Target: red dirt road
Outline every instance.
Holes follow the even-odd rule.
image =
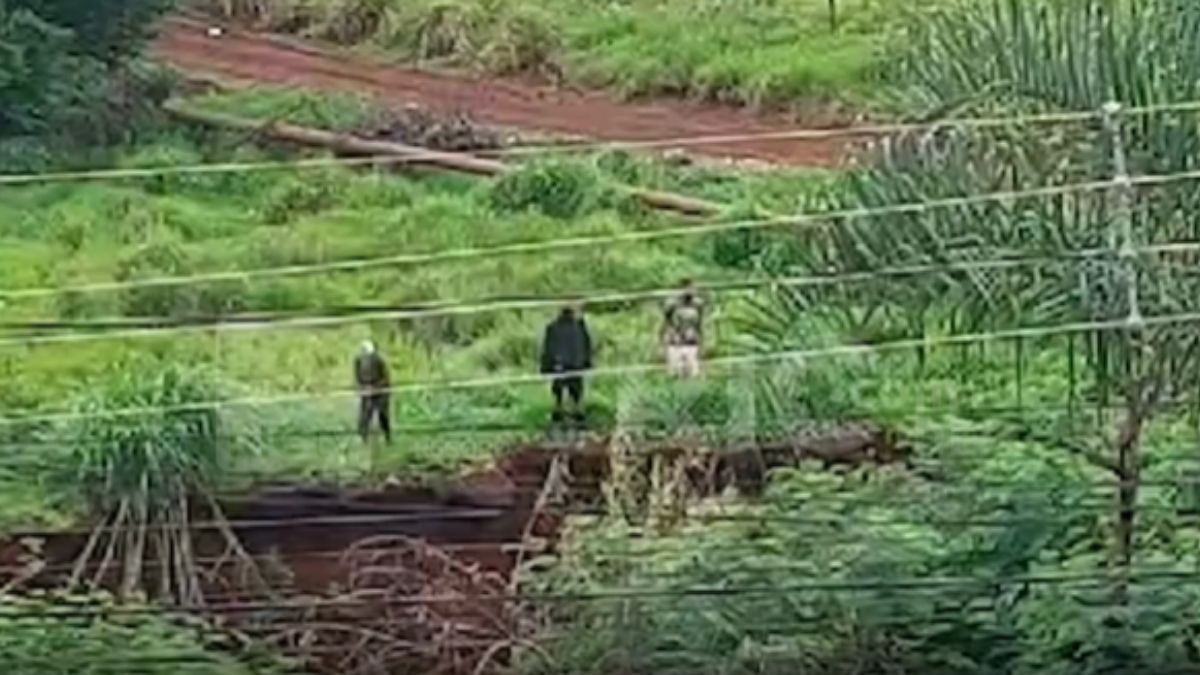
[[[671,100],[633,103],[620,102],[600,92],[578,93],[499,79],[478,79],[355,60],[337,52],[280,37],[230,30],[218,38],[208,37],[206,24],[187,19],[167,21],[152,49],[157,58],[186,73],[211,77],[227,82],[299,87],[369,95],[392,105],[415,104],[441,113],[465,113],[478,123],[516,130],[585,137],[605,141],[645,141],[687,137],[788,131],[804,126],[778,114],[759,114],[744,109]],[[696,147],[689,150],[703,155],[809,167],[834,167],[844,154],[845,144],[839,140],[815,140],[765,140]]]

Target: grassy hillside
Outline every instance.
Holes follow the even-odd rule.
[[[719,0],[545,0],[539,3],[522,0],[270,0],[199,0],[196,5],[217,15],[242,20],[261,29],[290,32],[363,48],[406,62],[435,67],[457,67],[498,74],[532,73],[583,86],[609,88],[623,95],[669,94],[755,105],[793,103],[803,99],[863,98],[870,74],[898,35],[904,17],[935,4],[937,0],[897,3],[869,0],[759,0],[730,2]]]
[[[277,475],[446,467],[480,459],[515,434],[476,434],[454,439],[427,434],[404,436],[379,456],[363,451],[353,433],[355,400],[321,396],[351,387],[350,362],[361,340],[371,336],[389,359],[398,383],[534,374],[542,327],[556,309],[481,312],[401,321],[354,319],[356,312],[520,298],[548,298],[673,287],[683,275],[714,282],[746,278],[761,263],[763,235],[732,234],[315,275],[90,292],[85,290],[8,298],[0,308],[0,370],[6,374],[0,405],[6,411],[60,412],[117,373],[160,361],[208,370],[228,385],[229,398],[312,393],[312,401],[234,409],[233,415],[263,428],[262,453],[238,458],[234,473],[265,472]],[[163,177],[122,181],[6,187],[0,205],[0,288],[85,287],[89,284],[443,251],[677,227],[678,219],[649,212],[610,188],[619,182],[667,188],[730,203],[730,218],[798,208],[819,197],[826,180],[811,174],[742,175],[702,169],[675,170],[620,154],[569,160],[539,159],[514,176],[491,182],[429,174],[399,174],[338,168]],[[551,403],[542,383],[525,386],[411,393],[394,400],[395,424],[406,428],[501,424],[541,432]],[[248,150],[241,139],[176,130],[116,154],[117,166],[146,167],[295,157],[285,151]],[[601,365],[639,364],[658,360],[656,301],[588,308]],[[65,322],[40,332],[41,339],[80,334],[98,323],[113,327],[201,320],[249,314],[289,318],[344,314],[348,318],[330,326],[222,332],[190,331],[122,338],[102,334],[62,344],[24,344],[34,321]],[[195,102],[208,109],[267,115],[287,110],[296,121],[352,128],[369,117],[369,109],[352,100],[319,101],[292,94],[253,92]],[[16,442],[7,464],[14,480],[69,449],[70,424],[0,431]],[[59,509],[40,490],[54,490],[48,482],[24,481],[5,491],[20,503],[4,511],[18,522],[54,520]],[[592,398],[596,423],[611,419],[617,381],[598,381]],[[715,332],[714,355],[732,350],[732,332]],[[746,300],[731,298],[716,305],[721,313],[736,313]]]

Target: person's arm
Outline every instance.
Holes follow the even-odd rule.
[[[386,360],[381,356],[377,356],[379,363],[379,367],[381,378],[380,387],[384,389],[390,389],[390,370]]]
[[[584,348],[584,369],[592,369],[593,362],[592,341],[585,321],[580,318],[580,327],[582,335],[582,340]]]
[[[660,328],[659,338],[662,345],[668,344],[668,340],[674,315],[675,307],[673,301],[665,307],[663,314],[663,319]]]
[[[544,332],[541,351],[541,373],[546,374],[551,373],[553,364],[551,351],[552,347],[551,343],[553,327],[548,325]]]

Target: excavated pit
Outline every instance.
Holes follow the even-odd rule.
[[[552,552],[562,524],[573,510],[589,511],[602,507],[601,488],[610,472],[610,439],[600,438],[576,442],[528,444],[501,453],[492,468],[434,485],[397,485],[371,491],[312,486],[273,486],[221,504],[229,525],[272,589],[248,588],[244,577],[231,573],[228,545],[216,527],[203,523],[212,514],[196,513],[193,537],[197,562],[211,570],[204,612],[220,625],[274,644],[287,654],[307,660],[317,671],[332,673],[472,673],[484,662],[501,663],[521,638],[527,608],[506,597],[522,554]],[[711,494],[734,486],[750,497],[760,491],[770,470],[816,459],[827,466],[906,463],[910,451],[888,430],[859,426],[803,435],[743,448],[708,450],[692,444],[656,444],[635,455],[634,464],[648,472],[652,456],[685,463],[693,494]],[[28,567],[33,554],[45,565],[26,585],[52,588],[66,582],[90,532],[25,532],[0,542],[0,586]],[[545,498],[552,482],[569,488],[552,507]],[[115,585],[120,570],[112,571],[104,584]]]

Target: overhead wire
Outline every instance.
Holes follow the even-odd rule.
[[[935,335],[874,343],[846,344],[831,347],[773,351],[746,355],[718,357],[707,361],[709,367],[722,368],[763,363],[798,362],[820,359],[872,355],[890,351],[1044,337],[1049,336],[1125,329],[1131,326],[1127,318],[1069,323],[1052,326],[1029,327],[969,334]],[[259,405],[281,405],[306,401],[356,397],[360,394],[354,388],[314,393],[294,393],[201,401],[165,406],[136,406],[103,410],[45,413],[0,417],[0,426],[22,425],[193,411]],[[467,390],[544,383],[549,378],[541,374],[523,374],[455,380],[412,382],[389,386],[385,391],[390,394]],[[587,371],[559,373],[559,377],[582,376],[598,378],[644,375],[665,372],[666,366],[659,362],[605,367]],[[1200,312],[1144,317],[1139,325],[1147,328],[1200,322]]]
[[[1012,126],[1077,123],[1102,119],[1105,113],[1099,109],[983,117],[951,118],[917,122],[885,123],[821,129],[798,129],[744,133],[695,135],[635,141],[565,142],[484,150],[475,153],[422,149],[403,154],[374,155],[363,157],[310,158],[296,160],[218,163],[14,174],[0,174],[0,186],[16,186],[43,183],[138,179],[178,175],[240,173],[297,169],[412,164],[459,156],[500,158],[572,153],[673,149],[770,141],[813,141],[860,137],[880,137],[924,131],[959,128],[979,129]],[[1200,100],[1124,107],[1121,113],[1127,117],[1200,110]],[[269,128],[271,121],[266,121],[262,128]]]
[[[481,259],[500,256],[522,255],[715,234],[732,231],[800,226],[812,228],[834,221],[847,221],[1041,197],[1061,196],[1074,193],[1105,191],[1116,187],[1161,185],[1200,179],[1200,169],[1166,174],[1153,174],[960,196],[932,199],[875,207],[857,207],[790,215],[641,230],[605,235],[589,235],[503,244],[487,247],[470,247],[431,252],[313,264],[159,277],[59,286],[0,290],[0,299],[15,300],[66,294],[80,294],[152,287],[156,288],[205,283],[237,281],[343,271],[360,271],[368,269]]]
[[[556,307],[569,300],[591,305],[642,302],[668,299],[679,293],[678,287],[657,287],[642,290],[621,292],[601,291],[575,292],[540,298],[512,299],[450,300],[423,307],[387,309],[381,308],[350,308],[332,313],[325,307],[317,314],[308,316],[256,314],[187,319],[133,317],[103,320],[117,324],[115,328],[86,330],[88,325],[52,321],[0,322],[0,330],[26,329],[40,332],[58,325],[85,330],[62,334],[36,334],[19,337],[0,337],[0,348],[115,340],[150,338],[193,333],[241,332],[336,326],[379,320],[407,321],[457,316],[470,316],[495,312],[535,310]],[[1000,257],[981,260],[965,260],[900,266],[863,271],[817,275],[813,274],[711,282],[696,282],[697,290],[709,293],[748,293],[760,289],[795,289],[867,282],[887,278],[961,272],[996,271],[1078,263],[1116,254],[1107,247],[1065,251],[1053,256]],[[1165,252],[1200,251],[1200,242],[1173,242],[1134,249],[1134,253],[1153,255]],[[120,326],[138,322],[151,324],[132,328]]]
[[[434,594],[396,595],[387,591],[361,592],[354,598],[333,598],[285,601],[234,602],[221,604],[94,607],[74,607],[38,612],[8,611],[0,615],[0,620],[18,618],[54,620],[98,616],[112,617],[187,613],[205,615],[255,614],[276,611],[310,611],[314,609],[394,608],[441,604],[501,602],[573,604],[650,599],[713,599],[791,595],[807,593],[852,593],[864,591],[919,592],[926,590],[981,587],[994,589],[1012,586],[1052,586],[1077,582],[1120,580],[1132,584],[1163,580],[1183,582],[1200,580],[1200,570],[1168,570],[1149,572],[1136,570],[1097,572],[1013,575],[1009,576],[913,577],[819,581],[776,585],[736,584],[713,586],[618,588],[584,592],[524,592],[497,594]]]

